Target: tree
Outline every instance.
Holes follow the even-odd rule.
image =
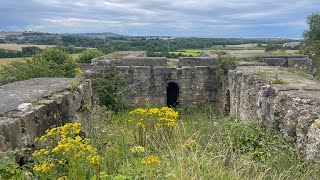
[[[47,61],[52,61],[60,65],[61,64],[65,63],[66,61],[70,59],[69,55],[63,50],[59,48],[47,48],[43,51],[42,55],[43,59]]]
[[[316,13],[313,13],[307,17],[307,24],[309,27],[303,34],[304,39],[304,43],[305,43],[302,49],[302,52],[307,55],[312,59],[313,67],[316,69],[314,73],[317,77],[320,77],[320,14]]]
[[[79,55],[79,56],[77,60],[80,63],[91,63],[91,61],[93,58],[97,58],[103,56],[104,54],[104,53],[96,49],[88,49],[84,51]]]

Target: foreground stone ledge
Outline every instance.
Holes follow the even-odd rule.
[[[268,127],[280,130],[285,136],[289,136],[295,138],[297,147],[300,155],[305,155],[310,159],[318,159],[320,152],[320,82],[309,76],[300,76],[290,72],[285,68],[265,66],[239,66],[234,70],[230,70],[228,74],[230,101],[230,114],[234,115],[244,122],[248,122],[255,119],[261,119]],[[285,82],[282,84],[271,84],[276,75]],[[263,72],[265,75],[261,77],[257,75],[257,72]]]
[[[85,80],[72,90],[67,87],[72,79],[62,78],[38,78],[34,79],[12,83],[4,86],[0,86],[0,97],[1,101],[0,110],[0,150],[8,150],[16,148],[32,147],[35,138],[43,135],[46,129],[63,124],[71,120],[71,119],[83,104],[92,105],[92,100],[91,80]]]

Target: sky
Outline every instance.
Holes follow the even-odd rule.
[[[170,36],[216,37],[266,37],[301,38],[303,31],[307,29],[306,18],[310,13],[320,13],[320,0],[206,0],[0,0],[1,4],[0,9],[0,31],[34,31],[58,33],[112,32],[125,35],[147,35]]]

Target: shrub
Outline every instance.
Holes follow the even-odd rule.
[[[52,48],[48,48],[41,53],[35,54],[31,60],[26,60],[26,63],[16,62],[9,64],[11,65],[4,66],[0,68],[0,76],[5,79],[10,79],[14,78],[14,79],[19,81],[21,80],[25,80],[33,78],[48,77],[65,77],[72,78],[76,74],[74,70],[77,66],[69,57],[64,51],[58,49]],[[10,83],[10,81],[6,81],[8,82],[3,83]]]
[[[94,95],[99,99],[100,106],[101,105],[105,106],[109,109],[111,109],[117,111],[118,111],[124,108],[123,107],[122,101],[123,95],[119,92],[121,91],[121,87],[128,87],[124,85],[127,81],[127,79],[125,75],[119,71],[115,65],[110,65],[105,68],[98,73],[95,73],[90,75],[90,79],[92,80],[92,87]]]
[[[77,60],[77,62],[82,63],[91,63],[91,61],[92,59],[100,57],[104,55],[104,53],[96,49],[86,49],[86,50],[82,52],[79,56]]]

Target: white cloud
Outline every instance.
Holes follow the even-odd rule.
[[[256,32],[263,35],[264,31],[268,31],[281,34],[281,30],[273,31],[269,28],[274,28],[286,26],[293,32],[287,32],[295,35],[300,34],[305,26],[305,17],[312,12],[319,12],[320,1],[316,0],[301,0],[295,2],[291,0],[261,0],[257,1],[249,0],[159,0],[59,0],[3,0],[2,5],[0,8],[0,16],[5,18],[0,18],[0,29],[5,29],[8,27],[31,28],[46,31],[68,32],[79,31],[87,32],[113,30],[119,32],[125,32],[162,33],[162,32],[180,35],[182,31],[184,34],[193,33],[205,34],[213,31],[220,34],[239,32],[247,32],[246,28],[256,29]],[[267,28],[261,32],[261,27]]]

